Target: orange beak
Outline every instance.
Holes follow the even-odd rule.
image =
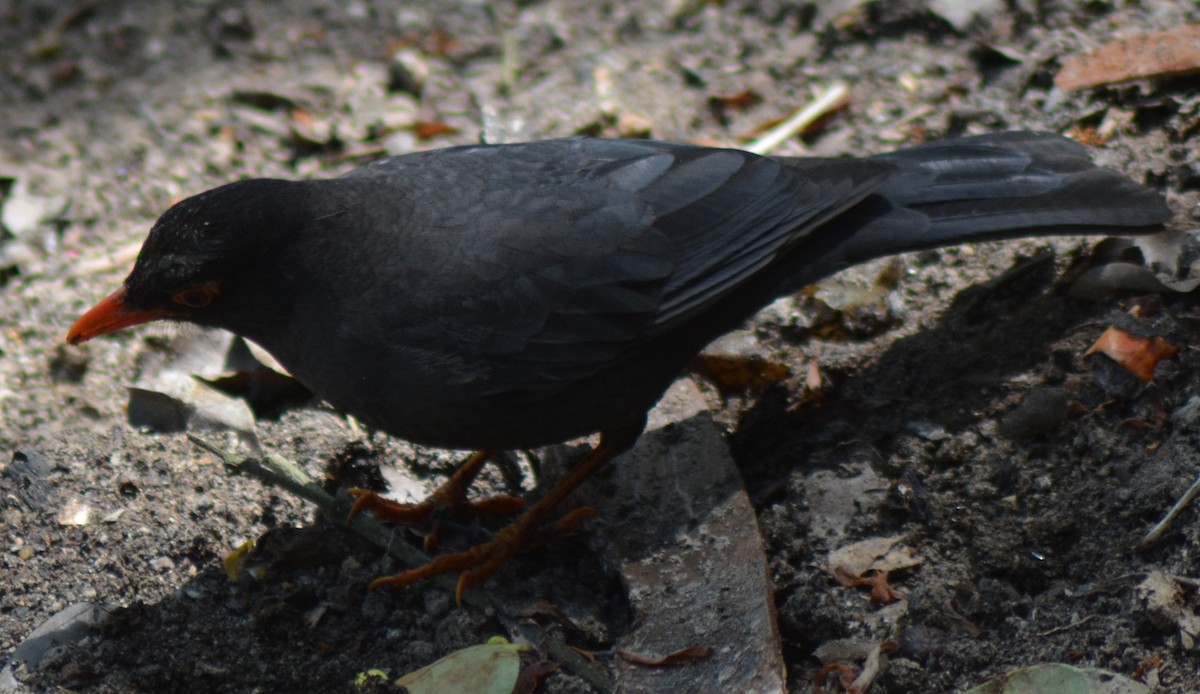
[[[125,304],[126,288],[122,286],[97,304],[77,320],[70,329],[65,340],[70,344],[78,344],[97,336],[114,332],[129,327],[173,316],[170,312],[162,309],[140,310],[132,310]]]

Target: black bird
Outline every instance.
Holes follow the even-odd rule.
[[[765,304],[851,265],[885,255],[971,241],[1052,234],[1154,232],[1172,217],[1162,196],[1111,170],[1095,167],[1082,147],[1055,134],[1015,132],[941,141],[863,159],[772,158],[740,151],[651,141],[567,139],[508,145],[457,147],[382,159],[333,180],[244,179],[178,202],[156,221],[125,284],[75,322],[66,339],[72,343],[159,318],[225,328],[259,343],[313,392],[361,421],[407,440],[442,447],[493,451],[541,446],[599,432],[600,444],[557,485],[489,543],[381,581],[402,584],[442,571],[463,571],[459,588],[482,581],[522,546],[573,488],[598,467],[633,444],[643,430],[647,412],[686,364],[709,342],[742,324]],[[486,455],[480,455],[456,477],[449,500],[459,502]],[[359,504],[387,515],[387,503],[367,494]]]

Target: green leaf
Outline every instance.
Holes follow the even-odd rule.
[[[1150,694],[1151,688],[1120,675],[1100,669],[1079,668],[1063,664],[1041,664],[1019,669],[991,679],[963,694]]]
[[[395,684],[406,687],[411,694],[442,694],[446,692],[468,692],[480,694],[512,694],[520,671],[520,652],[527,650],[527,646],[489,643],[470,647],[453,653],[429,665],[408,674],[396,680]]]

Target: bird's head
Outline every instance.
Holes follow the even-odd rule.
[[[68,332],[67,341],[74,345],[104,334],[156,320],[175,320],[231,329],[231,316],[238,312],[236,293],[229,289],[245,283],[299,218],[302,199],[293,182],[269,179],[251,179],[222,186],[181,201],[166,211],[156,222],[141,249],[133,269],[121,286],[78,319]]]

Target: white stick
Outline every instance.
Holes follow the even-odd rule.
[[[806,129],[842,102],[849,95],[849,87],[844,83],[834,83],[806,107],[797,112],[761,137],[748,144],[745,149],[754,154],[765,155],[783,142]]]

